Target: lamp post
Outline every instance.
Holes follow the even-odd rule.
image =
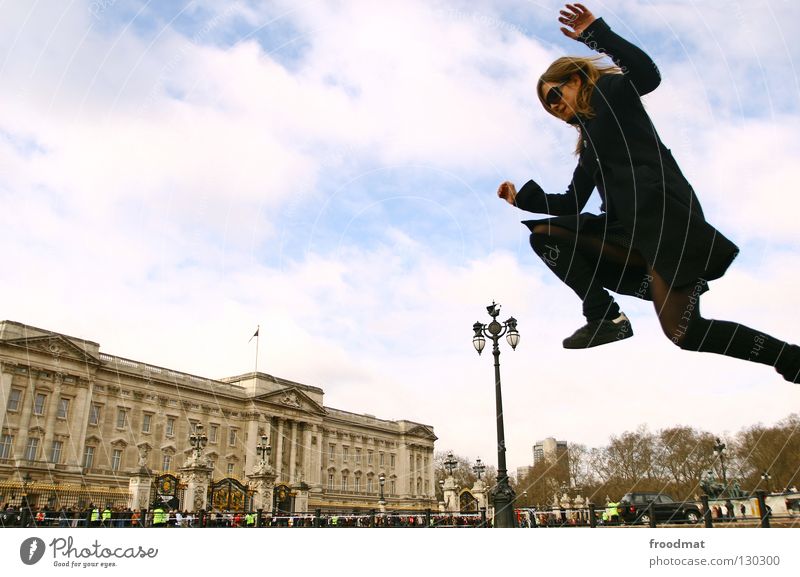
[[[29,472],[26,472],[24,476],[21,478],[23,486],[23,491],[21,503],[20,522],[22,527],[27,527],[30,523],[31,515],[30,504],[28,498],[28,484],[33,480]]]
[[[207,444],[208,439],[203,430],[203,424],[197,424],[189,437],[190,445],[192,446],[194,453],[193,457],[197,461],[201,456],[203,450]]]
[[[478,458],[475,464],[472,469],[480,482],[482,475],[485,471],[486,467],[482,462],[480,458]]]
[[[486,343],[485,336],[493,341],[493,350],[495,373],[496,416],[498,456],[498,480],[492,491],[495,511],[494,527],[509,528],[514,527],[514,514],[512,509],[515,496],[514,492],[509,483],[506,465],[506,461],[500,371],[499,359],[500,353],[498,341],[505,334],[508,344],[515,350],[520,336],[517,330],[517,320],[511,317],[503,323],[496,321],[500,311],[500,306],[494,302],[486,308],[492,320],[487,326],[477,321],[473,326],[473,344],[480,355]]]
[[[385,473],[381,472],[378,477],[380,488],[380,496],[379,505],[382,507],[386,505],[386,502],[384,496],[384,487],[386,479]]]
[[[446,459],[443,464],[448,471],[448,475],[452,476],[453,472],[458,466],[458,462],[453,455],[452,451],[449,451]]]
[[[716,438],[714,448],[713,448],[715,456],[719,458],[721,468],[723,485],[727,488],[727,482],[725,465],[724,460],[724,453],[726,448],[726,444],[722,442],[720,438]]]
[[[767,493],[771,493],[770,486],[771,475],[770,475],[768,471],[764,470],[761,476],[762,481],[764,481]]]
[[[257,454],[260,458],[260,465],[262,469],[267,466],[269,457],[271,453],[271,447],[268,442],[268,435],[262,435],[260,442],[256,446],[256,450]]]

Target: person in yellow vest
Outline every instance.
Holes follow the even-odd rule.
[[[254,527],[255,525],[255,514],[251,512],[248,512],[245,517],[245,521],[246,527]]]
[[[162,504],[156,504],[153,510],[153,520],[152,527],[166,527],[168,518],[166,512]]]
[[[103,511],[101,516],[102,522],[102,526],[107,527],[111,526],[111,522],[112,514],[110,507],[107,505]]]
[[[331,520],[331,523],[334,527],[338,525],[338,516],[334,515]]]
[[[617,503],[609,501],[606,503],[606,507],[603,513],[603,519],[606,524],[610,524],[618,521]]]
[[[90,519],[90,523],[92,527],[97,527],[100,522],[100,512],[99,508],[93,505],[90,505],[91,509]]]
[[[619,515],[619,502],[611,502],[607,504],[608,518],[609,523],[615,524],[619,523],[620,518]]]

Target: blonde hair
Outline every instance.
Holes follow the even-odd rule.
[[[605,57],[602,56],[586,57],[564,56],[554,61],[540,77],[537,84],[537,95],[546,111],[550,109],[546,102],[542,93],[542,85],[547,82],[560,84],[569,80],[572,76],[577,74],[582,80],[581,86],[576,98],[575,114],[593,119],[595,113],[590,104],[591,97],[597,81],[600,77],[609,74],[622,74],[621,70],[616,65],[599,65],[595,63]],[[576,156],[583,150],[583,142],[580,133],[575,151]]]

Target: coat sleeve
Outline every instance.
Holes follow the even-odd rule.
[[[515,203],[518,208],[530,212],[558,216],[579,214],[582,208],[586,205],[595,185],[592,179],[583,168],[577,166],[574,172],[572,180],[565,194],[547,194],[534,180],[529,180],[518,192]]]
[[[614,62],[623,72],[622,78],[617,75],[608,75],[617,82],[626,84],[625,79],[633,86],[639,95],[644,95],[654,90],[661,83],[661,75],[655,63],[644,51],[616,34],[602,18],[598,18],[579,36],[579,40],[585,44],[591,49],[610,56]]]

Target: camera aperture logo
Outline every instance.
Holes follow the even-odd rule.
[[[75,544],[72,536],[65,538],[55,538],[49,544],[53,559],[53,566],[60,567],[88,568],[93,567],[108,568],[118,566],[117,560],[124,559],[152,559],[158,555],[159,549],[155,548],[146,548],[140,545],[130,546],[106,546],[96,540],[87,546]],[[42,559],[48,547],[43,540],[37,537],[32,537],[24,540],[20,546],[20,560],[27,565],[34,565]]]
[[[32,537],[24,540],[20,547],[20,557],[23,563],[27,565],[33,565],[40,561],[44,554],[46,549],[44,541],[37,537]]]

